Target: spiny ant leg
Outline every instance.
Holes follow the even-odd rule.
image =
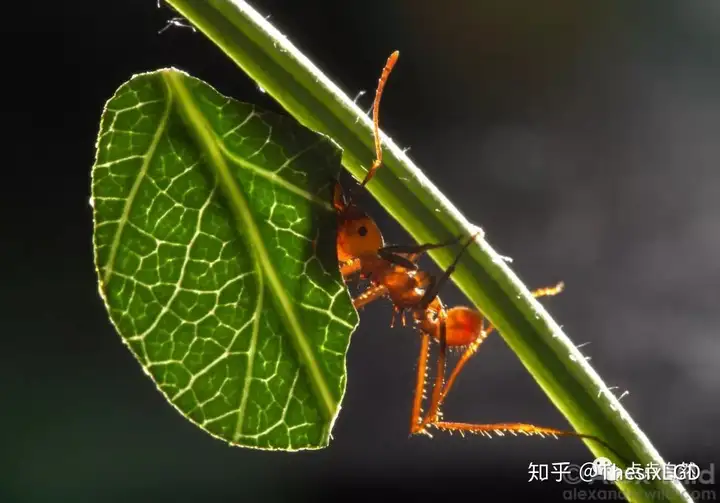
[[[555,285],[550,287],[545,287],[534,290],[530,293],[535,297],[539,297],[559,295],[564,289],[564,282],[561,281]],[[487,335],[488,334],[495,329],[491,324],[486,330]]]
[[[431,425],[444,431],[455,431],[489,435],[493,433],[501,435],[506,432],[516,435],[518,433],[527,435],[552,436],[573,436],[577,437],[588,438],[588,436],[574,432],[555,429],[555,428],[542,427],[531,424],[523,423],[501,423],[479,424],[456,422],[437,421]],[[594,439],[596,437],[589,437]]]
[[[426,416],[420,426],[423,430],[428,424],[433,424],[439,414],[439,408],[443,389],[446,366],[447,344],[447,336],[445,318],[441,318],[439,326],[439,348],[436,375],[431,398],[430,407]]]
[[[423,334],[421,340],[421,344],[417,367],[417,375],[416,380],[415,393],[411,415],[410,434],[424,433],[430,435],[423,427],[421,415],[426,381],[426,376],[430,342],[430,334]]]
[[[441,346],[438,364],[438,376],[433,391],[431,406],[427,416],[423,422],[414,428],[419,431],[424,431],[427,426],[432,426],[445,431],[457,431],[463,434],[467,432],[490,436],[491,433],[501,434],[508,432],[515,435],[519,433],[527,435],[552,436],[568,436],[592,440],[601,444],[612,452],[627,465],[631,465],[626,458],[606,442],[596,436],[524,423],[503,423],[477,424],[457,422],[438,421],[437,418],[440,407],[459,371],[458,367],[464,364],[476,351],[485,338],[478,338],[474,344],[469,347],[456,367],[442,392],[438,393],[437,389],[441,389],[443,385],[442,380],[445,368],[445,352],[446,348],[444,332],[441,328]],[[445,326],[445,320],[443,320],[441,326]]]
[[[430,409],[425,419],[419,424],[420,410],[425,380],[424,372],[428,354],[429,335],[423,336],[423,346],[421,350],[418,372],[418,382],[416,388],[416,395],[413,410],[412,433],[427,433],[426,428],[431,426],[444,431],[466,433],[483,434],[489,436],[493,433],[502,435],[505,431],[515,435],[519,434],[546,436],[567,436],[592,440],[606,447],[628,466],[630,465],[627,459],[605,441],[596,436],[525,423],[503,423],[477,424],[457,422],[437,421],[439,408],[452,383],[449,379],[442,394],[436,391],[442,388],[442,379],[444,375],[445,355],[445,337],[441,331],[441,348],[438,363],[438,373],[433,391]],[[463,358],[467,361],[477,349],[479,342],[474,349],[468,348]]]
[[[462,434],[466,433],[481,434],[491,437],[491,433],[502,435],[507,432],[517,436],[518,433],[529,436],[536,435],[543,437],[547,436],[562,437],[572,437],[590,440],[599,443],[612,452],[620,460],[627,466],[631,464],[626,457],[621,454],[614,448],[605,441],[594,435],[579,433],[574,431],[564,430],[524,423],[501,423],[479,424],[439,421],[431,424],[436,428],[441,430],[450,432],[457,431]]]
[[[493,325],[489,325],[485,329],[484,318],[480,336],[467,347],[460,359],[451,373],[445,385],[441,399],[440,398],[441,405],[462,369],[469,360],[477,351],[482,343],[494,329]],[[535,297],[550,296],[559,294],[564,289],[564,282],[560,282],[554,286],[536,289],[532,293]]]
[[[531,294],[535,297],[553,296],[557,295],[563,291],[565,286],[563,281],[559,281],[556,285],[547,287],[540,288],[532,291]]]
[[[438,420],[437,416],[443,403],[459,374],[465,365],[476,352],[487,337],[492,328],[488,331],[481,327],[481,332],[477,339],[467,346],[460,359],[456,364],[444,386],[431,412],[426,420],[428,424],[434,424]]]
[[[383,285],[379,284],[370,286],[362,292],[356,296],[353,300],[353,304],[356,309],[360,309],[368,304],[386,296],[388,292],[387,287]]]
[[[470,359],[478,350],[480,346],[486,339],[489,334],[492,330],[492,327],[485,329],[483,322],[479,336],[471,343],[467,347],[452,371],[446,383],[442,393],[438,407],[440,407],[447,396],[455,381],[466,364]]]

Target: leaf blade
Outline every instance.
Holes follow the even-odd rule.
[[[93,174],[96,265],[101,293],[117,331],[169,402],[205,431],[232,444],[271,449],[323,448],[327,443],[345,388],[345,354],[358,318],[335,265],[334,216],[326,194],[340,167],[338,150],[331,143],[285,118],[256,111],[254,107],[229,100],[206,84],[174,69],[135,76],[108,102],[101,125]],[[325,234],[317,248],[312,249],[313,237]]]

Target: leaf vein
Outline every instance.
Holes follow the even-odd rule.
[[[144,161],[128,195],[121,217],[118,223],[118,227],[113,238],[103,277],[103,282],[107,283],[112,273],[115,260],[124,228],[129,218],[129,215],[138,192],[141,183],[148,171],[152,160],[154,156],[161,138],[166,128],[172,105],[173,100],[171,94],[167,92],[166,101],[167,103],[159,124],[147,152],[144,156]]]

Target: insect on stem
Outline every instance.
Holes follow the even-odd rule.
[[[439,291],[450,278],[462,255],[483,231],[479,231],[463,241],[462,236],[443,243],[431,243],[416,245],[386,245],[380,229],[371,217],[345,197],[341,186],[337,183],[334,193],[334,205],[337,215],[337,252],[340,270],[347,282],[357,278],[369,280],[369,286],[354,298],[355,308],[361,308],[380,299],[389,299],[392,305],[392,327],[397,315],[404,322],[408,315],[421,337],[421,343],[410,423],[410,434],[429,434],[428,429],[435,428],[444,431],[487,435],[504,433],[545,436],[569,436],[593,440],[600,443],[624,459],[604,441],[593,435],[524,423],[509,422],[505,423],[479,424],[447,421],[442,420],[441,408],[449,392],[463,369],[494,329],[478,310],[462,306],[447,308],[440,299]],[[373,127],[376,158],[359,187],[364,189],[382,163],[382,149],[379,131],[379,105],[386,83],[399,55],[397,51],[390,55],[380,77],[373,105]],[[417,266],[418,259],[430,249],[460,245],[456,258],[438,279]],[[422,415],[426,378],[426,371],[430,357],[430,344],[434,340],[439,346],[435,375],[427,414]],[[564,290],[564,282],[532,291],[534,297],[556,296]],[[445,381],[448,348],[457,348],[464,351]]]

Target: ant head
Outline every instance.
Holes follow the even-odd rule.
[[[337,236],[337,252],[339,261],[344,262],[378,250],[383,247],[384,241],[380,229],[371,217],[351,202],[346,201],[342,188],[337,181],[334,188],[333,203],[336,210],[338,223]]]

